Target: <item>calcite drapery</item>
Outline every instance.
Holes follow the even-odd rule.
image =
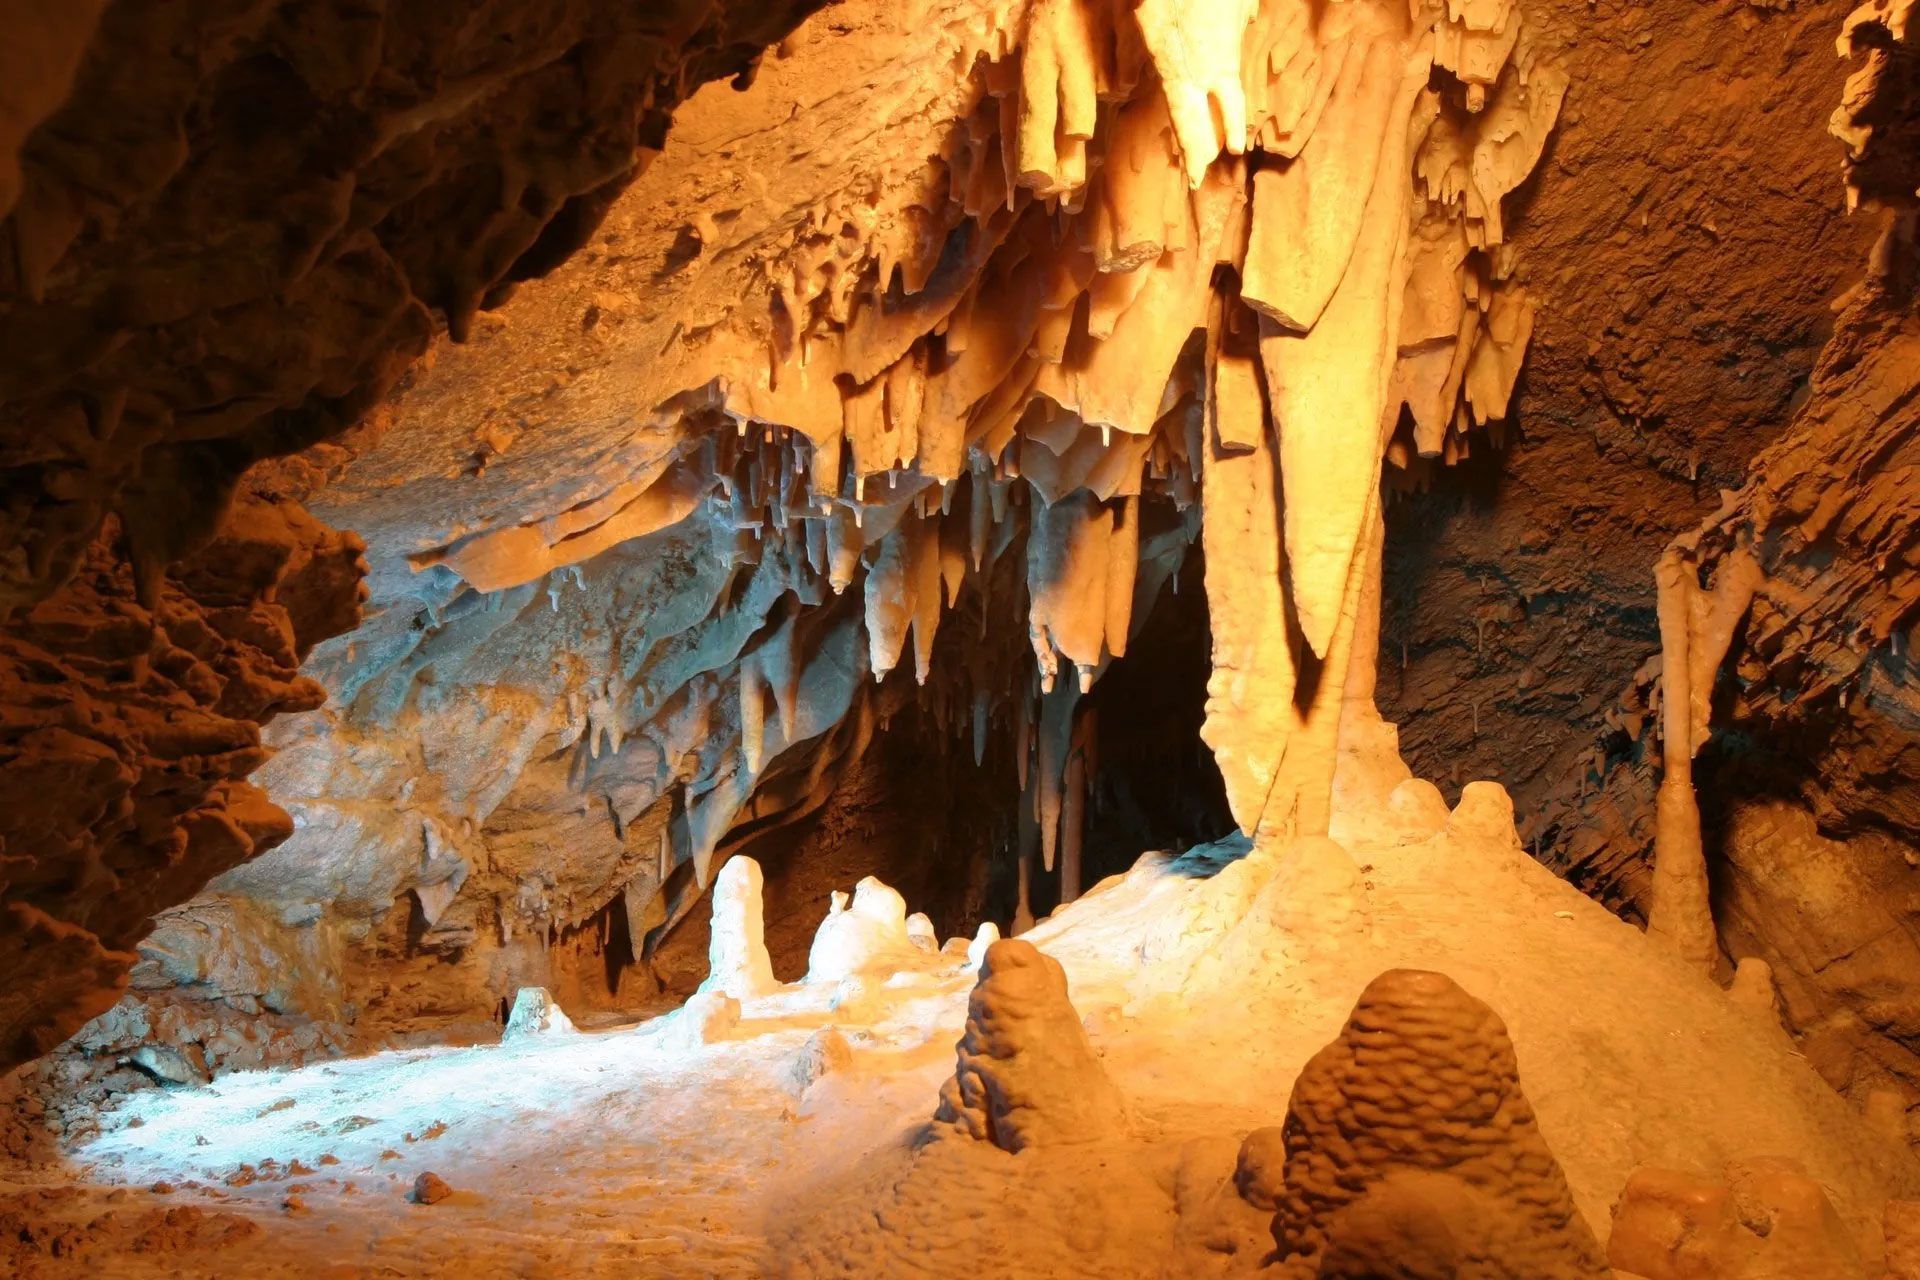
[[[1566,80],[1534,56],[1510,3],[1447,7],[1337,0],[1318,16],[1297,0],[1132,6],[1107,0],[1038,0],[1002,6],[953,55],[973,70],[979,93],[926,184],[844,210],[766,259],[767,349],[743,344],[737,326],[683,343],[678,366],[713,380],[665,404],[684,413],[689,393],[735,423],[738,440],[682,448],[728,481],[740,527],[758,539],[801,536],[835,592],[862,575],[870,670],[881,678],[913,649],[917,677],[926,681],[933,637],[962,580],[998,555],[1008,512],[1025,507],[1031,630],[1043,698],[1064,662],[1082,689],[1125,647],[1139,584],[1140,499],[1201,508],[1217,642],[1207,738],[1221,760],[1237,822],[1321,826],[1354,630],[1368,608],[1381,461],[1457,456],[1466,430],[1505,413],[1531,326],[1531,300],[1511,274],[1500,204],[1539,158]],[[586,523],[484,530],[420,563],[502,565],[479,545],[512,538],[522,579],[548,572],[597,539],[593,527],[643,507],[646,485],[582,505]],[[1060,699],[1031,740],[1030,792],[1047,861],[1058,843],[1069,699]]]

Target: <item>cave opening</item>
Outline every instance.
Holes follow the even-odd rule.
[[[1920,8],[1905,0],[968,0],[672,0],[648,6],[85,0],[5,14],[0,54],[0,1270],[25,1276],[624,1275],[1564,1280],[1920,1280],[1920,304]]]

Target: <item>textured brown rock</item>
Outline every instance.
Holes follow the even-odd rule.
[[[1507,448],[1484,448],[1429,488],[1391,501],[1379,697],[1414,771],[1452,791],[1469,778],[1498,778],[1514,796],[1527,845],[1598,897],[1640,919],[1646,912],[1656,770],[1617,696],[1659,646],[1651,568],[1669,541],[1718,507],[1718,490],[1739,488],[1752,458],[1788,428],[1834,320],[1830,303],[1856,282],[1880,228],[1877,216],[1844,214],[1839,146],[1826,130],[1850,69],[1833,44],[1852,5],[1845,0],[1784,6],[1606,3],[1528,8],[1539,40],[1553,48],[1571,86],[1544,163],[1509,204],[1510,233],[1525,250],[1517,275],[1536,305],[1536,322]],[[1584,86],[1633,86],[1613,95]]]
[[[1285,1128],[1286,1174],[1272,1225],[1282,1275],[1362,1278],[1391,1274],[1510,1280],[1607,1276],[1601,1253],[1535,1123],[1504,1026],[1493,1012],[1439,973],[1392,969],[1369,983],[1342,1035],[1309,1062],[1294,1085]]]
[[[0,1052],[13,1061],[44,1051],[113,1001],[153,908],[192,894],[205,880],[288,836],[289,819],[245,779],[265,758],[258,727],[279,712],[317,707],[324,691],[298,669],[313,643],[352,624],[360,565],[358,539],[326,530],[297,507],[250,495],[239,501],[218,538],[198,555],[181,563],[147,604],[139,600],[131,571],[105,540],[96,544],[65,589],[25,611],[0,641],[0,843],[7,856],[0,944],[13,962],[0,1028]]]
[[[428,1171],[418,1175],[407,1198],[413,1203],[421,1205],[434,1205],[453,1195],[453,1188],[435,1173]]]
[[[1843,1224],[1818,1183],[1789,1159],[1754,1159],[1729,1166],[1725,1184],[1670,1170],[1642,1167],[1630,1177],[1615,1208],[1607,1258],[1614,1268],[1651,1280],[1864,1280],[1869,1274]]]
[[[943,1085],[934,1121],[1015,1154],[1030,1147],[1113,1138],[1125,1123],[1123,1102],[1096,1057],[1068,995],[1066,975],[1059,963],[1020,939],[1006,939],[990,944],[969,1002],[967,1027],[958,1045],[956,1074]]]

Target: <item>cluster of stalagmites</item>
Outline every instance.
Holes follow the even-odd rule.
[[[1294,1082],[1284,1126],[1254,1130],[1242,1142],[1230,1189],[1253,1211],[1271,1216],[1274,1274],[1306,1280],[1376,1280],[1383,1275],[1452,1280],[1867,1280],[1861,1250],[1822,1188],[1791,1158],[1751,1158],[1729,1165],[1723,1180],[1651,1165],[1634,1171],[1615,1204],[1605,1249],[1580,1214],[1521,1086],[1515,1051],[1500,1017],[1441,973],[1403,969],[1384,972],[1366,986],[1341,1034],[1311,1059]],[[988,947],[971,999],[954,1075],[943,1085],[933,1128],[1018,1153],[1031,1148],[1124,1140],[1129,1116],[1072,1006],[1061,965],[1017,938]],[[1890,1202],[1883,1217],[1888,1280],[1920,1274],[1920,1212],[1907,1202]]]
[[[1357,1280],[1393,1275],[1472,1280],[1602,1280],[1608,1269],[1521,1092],[1513,1048],[1497,1015],[1440,973],[1395,969],[1369,983],[1342,1034],[1310,1061],[1295,1083],[1284,1128],[1257,1130],[1244,1141],[1233,1184],[1243,1200],[1270,1213],[1279,1275]],[[1015,1153],[1033,1146],[1117,1138],[1126,1123],[1124,1106],[1086,1039],[1059,964],[1022,940],[1008,940],[990,947],[971,1001],[954,1077],[943,1086],[935,1123]]]

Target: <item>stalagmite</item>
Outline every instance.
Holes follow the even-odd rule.
[[[1312,1059],[1295,1082],[1285,1129],[1285,1169],[1272,1226],[1280,1276],[1358,1280],[1386,1274],[1524,1276],[1534,1280],[1605,1280],[1608,1267],[1522,1092],[1514,1051],[1501,1018],[1442,974],[1404,969],[1385,972],[1368,984],[1342,1034]]]
[[[738,856],[728,859],[715,878],[712,891],[712,920],[708,975],[698,989],[702,993],[717,992],[743,1002],[778,989],[764,939],[763,876],[759,864],[750,857]]]
[[[1029,1148],[1093,1141],[1119,1133],[1126,1114],[1122,1100],[1097,1059],[1069,997],[1066,974],[1059,963],[1026,942],[1011,938],[988,945],[969,1003],[965,1033],[956,1047],[956,1074],[942,1086],[934,1123],[1016,1154]]]
[[[1743,550],[1728,557],[1710,591],[1702,592],[1691,552],[1677,543],[1665,551],[1655,569],[1661,642],[1662,775],[1656,797],[1655,859],[1648,934],[1676,950],[1689,964],[1710,972],[1720,956],[1713,918],[1697,798],[1693,787],[1692,758],[1707,738],[1714,675],[1762,577],[1757,561]]]

